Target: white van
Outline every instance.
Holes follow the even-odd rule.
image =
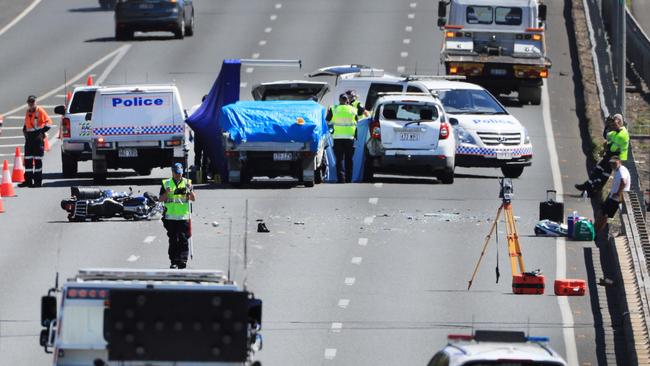
[[[451,76],[398,76],[387,74],[382,70],[356,65],[348,65],[322,68],[311,74],[310,77],[325,76],[336,76],[337,84],[332,97],[331,104],[336,104],[338,95],[348,90],[354,90],[367,110],[371,110],[382,93],[400,92],[413,93],[431,93],[440,99],[450,123],[458,137],[455,160],[455,165],[463,167],[487,167],[500,168],[504,176],[511,178],[519,177],[526,166],[530,166],[532,162],[532,146],[526,128],[488,91],[478,85],[447,79],[462,78]]]
[[[168,167],[179,161],[186,167],[188,149],[186,145],[185,132],[185,124],[186,114],[183,108],[178,89],[172,85],[131,85],[133,86],[105,87],[96,92],[92,116],[88,116],[92,123],[92,143],[93,177],[98,184],[106,180],[107,169],[133,168],[139,175],[149,175],[154,167]]]

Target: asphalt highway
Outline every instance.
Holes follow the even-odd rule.
[[[601,365],[604,351],[599,348],[593,297],[559,299],[552,294],[552,281],[559,276],[585,279],[592,270],[587,254],[594,244],[532,237],[540,202],[549,188],[564,191],[566,213],[576,210],[591,216],[591,206],[573,193],[572,184],[585,178],[585,160],[581,148],[571,59],[563,4],[549,3],[548,44],[554,65],[548,83],[548,97],[541,106],[522,106],[507,97],[502,101],[528,129],[534,145],[534,164],[516,181],[514,205],[527,269],[543,269],[548,287],[544,296],[512,296],[503,224],[499,226],[501,280],[495,284],[496,248],[493,242],[471,291],[465,289],[490,224],[499,206],[497,169],[458,169],[454,185],[439,185],[434,179],[385,177],[373,184],[322,185],[309,189],[288,184],[262,183],[243,189],[199,185],[194,212],[195,257],[190,268],[226,268],[230,233],[233,247],[233,276],[264,300],[264,349],[257,356],[266,365],[424,365],[446,342],[447,333],[469,333],[472,328],[521,330],[551,338],[550,345],[575,365]],[[45,1],[0,37],[0,113],[6,118],[0,141],[0,159],[12,159],[15,146],[23,143],[19,130],[25,97],[33,92],[50,111],[63,100],[65,77],[71,85],[83,83],[89,73],[105,83],[177,83],[187,110],[209,91],[224,58],[302,59],[303,69],[242,68],[242,98],[249,98],[251,86],[258,82],[303,78],[303,74],[326,65],[361,63],[395,72],[437,74],[441,33],[435,26],[435,2],[415,0],[376,1],[254,0],[196,1],[196,36],[176,41],[166,34],[138,34],[133,42],[114,41],[112,13],[98,10],[96,0]],[[10,365],[43,365],[52,360],[38,346],[40,296],[52,286],[57,270],[64,279],[83,267],[167,268],[165,233],[159,221],[133,222],[111,220],[95,223],[68,223],[59,203],[73,185],[92,185],[89,163],[80,164],[80,178],[62,179],[56,129],[51,134],[53,150],[46,155],[44,188],[17,190],[18,198],[4,198],[6,213],[0,214],[0,363]],[[114,189],[157,192],[168,172],[158,169],[145,178],[123,171],[110,173],[108,184]],[[264,220],[271,233],[256,233],[257,220]],[[244,230],[248,230],[248,251],[243,248]]]

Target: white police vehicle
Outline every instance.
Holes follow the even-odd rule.
[[[149,175],[154,167],[164,168],[179,162],[186,167],[187,155],[185,119],[187,115],[183,108],[178,89],[172,85],[133,85],[131,86],[105,87],[97,90],[95,97],[92,115],[88,115],[92,128],[92,143],[93,177],[98,184],[106,180],[107,169],[118,169],[122,168],[133,169],[140,175]]]
[[[519,177],[523,173],[524,167],[531,165],[533,152],[527,129],[491,94],[479,85],[453,80],[464,78],[456,76],[430,76],[422,75],[398,76],[387,74],[383,70],[361,65],[342,65],[322,68],[311,74],[310,77],[325,76],[336,76],[337,80],[334,97],[348,90],[355,90],[366,109],[371,111],[381,93],[391,92],[428,93],[438,96],[459,140],[456,150],[455,165],[463,167],[489,167],[500,168],[505,176],[511,178]]]
[[[432,357],[427,366],[552,366],[568,366],[560,355],[548,346],[548,337],[526,337],[524,332],[494,331],[485,331],[477,330],[474,335],[448,335],[449,343]]]

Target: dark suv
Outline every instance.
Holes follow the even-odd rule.
[[[176,38],[181,39],[187,36],[192,36],[194,32],[194,9],[192,0],[118,0],[115,9],[115,39],[122,40],[132,39],[135,31],[149,32],[162,31],[169,31],[173,32]]]

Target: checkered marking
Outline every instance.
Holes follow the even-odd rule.
[[[532,147],[517,148],[511,149],[499,149],[470,146],[458,145],[456,151],[457,154],[466,155],[477,155],[489,157],[496,157],[497,152],[511,152],[514,157],[532,155]]]
[[[141,135],[170,134],[179,134],[183,133],[183,125],[159,125],[157,126],[137,126],[117,127],[95,128],[92,130],[94,135],[108,136],[115,135]]]

